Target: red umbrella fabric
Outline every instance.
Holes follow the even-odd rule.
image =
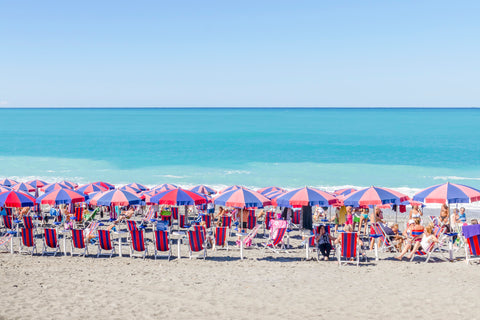
[[[218,194],[222,194],[233,190],[236,190],[244,188],[243,186],[237,185],[232,185],[234,186],[230,186],[223,189],[218,192]]]
[[[74,189],[78,187],[78,184],[70,181],[68,181],[64,180],[59,183],[62,184],[67,185],[70,189]]]
[[[89,183],[78,187],[76,190],[82,193],[87,194],[98,192],[102,192],[110,190],[109,189],[93,183]]]
[[[177,189],[179,187],[173,184],[163,184],[161,185],[156,186],[151,190],[155,190],[156,193],[164,192],[164,191]]]
[[[146,204],[161,204],[177,206],[184,205],[197,205],[207,203],[206,196],[198,194],[189,190],[185,190],[180,188],[176,188],[178,189],[169,190],[156,194],[150,197],[150,199],[146,200]]]
[[[56,205],[70,203],[84,202],[85,198],[83,194],[77,191],[69,189],[61,188],[62,189],[57,189],[50,192],[44,194],[37,199],[37,203],[47,204],[52,205]]]
[[[137,189],[141,191],[148,191],[149,189],[149,188],[141,184],[135,183],[131,183],[126,186],[131,187],[133,187],[131,188]]]
[[[127,185],[119,188],[120,190],[124,190],[129,192],[131,193],[138,194],[142,192],[141,190],[133,187],[131,187]]]
[[[466,203],[480,201],[480,190],[464,185],[451,183],[447,182],[448,183],[432,186],[421,191],[414,195],[413,200],[419,201],[427,203]]]
[[[267,198],[263,195],[255,191],[242,187],[238,189],[233,190],[223,193],[214,199],[214,203],[217,205],[223,205],[228,207],[245,208],[261,208],[265,206],[271,205],[271,200]]]
[[[105,182],[101,181],[97,181],[97,182],[92,183],[98,185],[99,185],[107,189],[111,190],[115,189],[115,186],[112,184]]]
[[[42,187],[41,190],[45,192],[49,192],[54,190],[62,188],[71,189],[70,187],[64,184],[60,183],[51,183],[53,184],[49,184]]]
[[[296,207],[301,206],[315,206],[313,205],[326,206],[333,205],[337,202],[337,198],[333,195],[325,191],[320,190],[313,188],[304,187],[304,188],[297,189],[289,192],[282,196],[276,199],[277,205],[283,207],[288,207],[292,206]]]
[[[213,189],[205,185],[198,185],[194,187],[189,190],[200,194],[202,194],[209,195],[217,193],[216,190]]]
[[[286,190],[282,188],[273,186],[268,187],[262,188],[257,190],[258,193],[265,195],[274,191],[280,191],[284,193],[286,193]]]
[[[0,194],[0,206],[5,207],[33,207],[36,203],[36,199],[30,195],[20,191],[16,191],[13,190],[1,193]]]
[[[13,190],[12,188],[4,186],[0,186],[0,193],[9,191]]]
[[[18,183],[12,187],[12,190],[25,192],[27,193],[33,191],[35,191],[35,188],[27,184],[23,183]]]
[[[357,189],[351,188],[346,188],[342,189],[336,190],[334,192],[335,195],[343,195],[345,196],[352,193],[357,191]]]
[[[372,187],[359,190],[346,196],[343,201],[345,205],[350,206],[358,207],[362,206],[377,205],[389,204],[390,203],[399,204],[404,201],[409,200],[409,197],[397,191],[385,188],[377,187],[372,186]]]
[[[115,189],[99,193],[90,200],[89,204],[93,205],[102,206],[121,206],[136,205],[140,204],[141,200],[138,196],[134,194],[123,190]]]
[[[8,178],[0,180],[0,185],[5,185],[3,186],[11,187],[17,184],[18,182],[12,179],[6,179]]]
[[[27,182],[28,185],[32,186],[32,187],[37,189],[42,187],[48,184],[48,183],[42,180],[41,180],[35,179],[37,180],[32,180]]]

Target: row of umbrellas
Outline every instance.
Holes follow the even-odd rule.
[[[360,190],[351,189],[341,189],[331,193],[317,189],[306,187],[287,192],[283,189],[278,187],[269,187],[260,189],[256,191],[237,185],[226,188],[220,191],[218,196],[211,200],[210,195],[216,193],[212,188],[202,185],[186,190],[170,184],[159,185],[151,190],[141,184],[133,183],[117,189],[111,184],[104,182],[97,182],[80,186],[68,181],[51,184],[47,184],[40,180],[34,180],[23,184],[10,179],[2,179],[0,183],[0,205],[10,207],[32,206],[39,203],[54,205],[65,203],[88,202],[93,205],[105,206],[116,205],[134,205],[144,203],[149,204],[184,205],[204,204],[209,200],[216,204],[231,207],[261,207],[272,205],[283,207],[297,207],[306,205],[333,206],[346,205],[358,207],[365,206],[396,204],[439,203],[464,203],[480,201],[480,190],[468,186],[450,183],[433,186],[425,189],[418,193],[411,199],[407,196],[394,190],[374,186]],[[37,191],[40,187],[45,193],[36,199],[26,192]]]

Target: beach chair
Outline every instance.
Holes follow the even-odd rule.
[[[375,233],[380,235],[381,247],[380,249],[385,252],[393,250],[393,252],[398,252],[397,247],[396,249],[395,245],[388,234],[387,234],[383,225],[379,223],[375,223],[370,226],[372,227]]]
[[[440,221],[438,217],[434,216],[428,216],[430,220],[434,225],[435,226],[440,226]]]
[[[94,221],[96,217],[96,216],[100,211],[100,207],[96,207],[91,213],[85,213],[85,210],[83,213],[83,220],[84,224],[88,222]]]
[[[466,255],[466,263],[468,264],[471,262],[476,261],[480,261],[480,235],[476,235],[466,239],[465,251]]]
[[[168,230],[154,230],[154,243],[155,249],[154,256],[156,261],[158,254],[158,252],[168,252],[168,260],[170,260],[172,253],[170,234]]]
[[[70,219],[75,221],[74,223],[77,228],[81,225],[84,227],[83,218],[83,207],[78,207],[74,208],[74,217],[71,217]]]
[[[189,257],[191,260],[193,252],[197,252],[200,253],[199,258],[203,255],[204,260],[205,259],[207,254],[206,250],[204,233],[203,233],[201,229],[196,229],[194,230],[190,230],[187,232],[188,236],[189,250]],[[201,254],[202,250],[204,254]]]
[[[178,225],[180,229],[187,229],[191,227],[190,223],[189,225],[188,223],[188,219],[186,215],[179,215],[179,221]]]
[[[16,225],[14,222],[13,216],[8,214],[2,216],[3,224],[3,225],[6,230],[10,230],[12,231],[16,230]]]
[[[115,248],[112,242],[111,238],[111,234],[109,230],[98,230],[98,251],[97,256],[98,258],[101,254],[102,256],[102,250],[109,251],[110,251],[110,257],[109,255],[110,259],[115,252]]]
[[[276,232],[271,233],[275,235],[271,238],[269,238],[268,242],[263,244],[264,248],[264,255],[266,251],[266,249],[268,249],[276,253],[278,253],[281,251],[287,252],[285,248],[284,241],[284,237],[286,233],[287,228],[280,228],[276,229]]]
[[[80,229],[72,229],[71,232],[72,232],[71,239],[71,256],[75,255],[74,254],[74,248],[77,249],[84,250],[82,254],[85,258],[88,253],[88,244],[86,241],[84,234],[84,230]]]
[[[264,225],[264,235],[265,237],[266,230],[270,230],[270,221],[275,219],[275,212],[271,211],[267,211],[265,214]]]
[[[253,214],[250,213],[248,217],[247,225],[247,229],[251,230],[255,227],[257,223],[257,219],[254,212]]]
[[[4,247],[8,250],[7,246],[10,245],[10,249],[9,250],[12,254],[13,252],[13,246],[12,248],[13,242],[13,235],[16,234],[12,231],[6,233],[0,237],[0,248],[3,247]]]
[[[34,224],[32,216],[23,216],[22,221],[23,219],[23,226],[26,228],[32,229],[36,229],[36,225]]]
[[[243,243],[243,247],[246,248],[251,247],[253,244],[253,240],[256,236],[258,232],[262,225],[261,224],[257,224],[247,235],[242,241]],[[237,245],[240,245],[239,240],[237,240]]]
[[[152,228],[156,221],[155,216],[155,211],[154,206],[150,206],[145,216],[142,220],[141,224],[147,227],[149,224]]]
[[[227,227],[215,227],[214,230],[214,238],[213,251],[217,250],[217,246],[218,247],[226,248],[227,252],[229,248],[228,245],[227,237],[228,229]]]
[[[341,244],[337,245],[337,253],[339,267],[343,264],[355,264],[359,267],[359,257],[358,238],[358,234],[356,233],[343,232],[340,234],[341,240]]]
[[[36,244],[35,242],[33,229],[21,228],[20,233],[21,231],[21,241],[20,246],[19,253],[23,253],[23,252],[30,253],[32,256],[37,250]],[[31,251],[29,252],[28,249],[24,251],[24,247],[29,248],[31,248]]]
[[[295,227],[300,228],[301,218],[301,211],[293,211],[291,219],[291,224]]]
[[[204,220],[207,229],[210,229],[211,227],[212,216],[209,214],[204,214],[201,216],[202,220],[203,222]]]
[[[425,263],[429,263],[428,262],[433,252],[435,247],[436,247],[436,243],[432,242],[426,250],[422,248],[422,249],[416,251],[412,256],[410,260],[410,262],[413,261],[416,256],[426,256]]]
[[[172,216],[174,220],[178,220],[179,213],[178,212],[178,207],[171,207]]]
[[[57,232],[58,231],[54,228],[45,228],[44,231],[43,245],[42,256],[47,253],[49,253],[47,248],[54,249],[53,253],[54,257],[56,254],[60,249]]]
[[[143,252],[143,258],[144,260],[148,252],[148,250],[145,244],[145,242],[143,230],[133,230],[131,231],[130,232],[131,241],[130,252],[130,257],[134,258],[134,252]]]

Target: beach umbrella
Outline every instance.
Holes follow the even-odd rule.
[[[100,206],[120,206],[137,205],[141,203],[141,199],[136,195],[127,191],[116,189],[115,189],[99,193],[90,199],[89,204]]]
[[[67,185],[70,189],[74,189],[78,187],[78,183],[77,185],[76,183],[69,181],[64,180],[59,183],[62,184]]]
[[[51,183],[53,184],[49,184],[42,187],[41,190],[45,192],[46,193],[54,190],[63,188],[70,189],[71,189],[70,187],[64,184],[60,183]]]
[[[0,180],[0,185],[5,185],[3,186],[11,187],[18,183],[17,181],[10,179],[6,179],[8,178]]]
[[[35,205],[36,201],[34,197],[23,192],[11,190],[12,191],[8,191],[1,193],[0,194],[0,206],[5,207],[32,207]]]
[[[271,200],[267,198],[263,195],[255,191],[248,189],[244,187],[240,187],[239,189],[235,189],[221,194],[214,199],[214,203],[217,205],[221,205],[229,207],[244,208],[261,208],[265,206],[271,205]]]
[[[61,189],[57,189],[50,192],[44,194],[37,198],[37,203],[53,205],[65,204],[70,203],[84,202],[85,198],[82,193],[74,190],[62,188]]]
[[[344,189],[335,190],[334,193],[336,195],[341,195],[345,196],[349,194],[357,191],[357,189],[351,188],[342,188]]]
[[[203,204],[207,202],[206,197],[192,191],[179,188],[171,190],[169,190],[156,194],[150,197],[150,199],[146,200],[146,204],[160,204],[177,206],[186,205],[194,205]]]
[[[285,194],[287,192],[279,190],[275,190],[267,193],[262,194],[266,197],[270,199],[275,199]]]
[[[33,191],[35,191],[35,188],[27,184],[23,183],[18,183],[12,187],[12,190],[25,192],[26,193]]]
[[[155,190],[156,193],[163,192],[169,190],[177,189],[179,187],[173,184],[161,184],[163,185],[158,185],[153,188],[152,190]]]
[[[110,189],[101,186],[99,185],[91,183],[90,183],[88,184],[87,184],[77,187],[76,191],[78,191],[82,193],[87,194],[93,193],[106,191]]]
[[[218,192],[218,194],[222,194],[230,191],[239,189],[243,188],[245,188],[239,185],[232,185],[234,186],[230,186],[223,189]]]
[[[48,183],[42,180],[34,179],[36,180],[27,181],[29,182],[25,183],[36,189],[38,189],[48,184]]]
[[[0,184],[0,193],[10,191],[12,190],[12,188],[4,186],[1,186]]]
[[[215,190],[207,186],[203,185],[198,185],[194,187],[189,190],[195,192],[197,192],[196,193],[208,195],[215,194],[216,192]]]
[[[131,183],[126,185],[135,189],[137,189],[141,191],[148,191],[149,189],[149,188],[141,184],[135,183]]]
[[[126,191],[136,194],[143,192],[139,189],[126,185],[121,187],[120,186],[119,190],[123,190]]]
[[[413,200],[428,203],[443,203],[441,204],[449,203],[466,203],[480,201],[480,190],[467,186],[459,184],[448,183],[432,186],[427,188],[419,192],[413,196]]]
[[[363,206],[367,206],[372,205],[372,206],[392,203],[395,204],[399,204],[404,201],[409,200],[409,197],[397,191],[385,188],[377,187],[371,187],[359,190],[346,196],[343,200],[344,205],[358,207]]]
[[[268,193],[271,193],[273,191],[280,191],[284,193],[286,192],[286,190],[282,188],[273,186],[268,187],[262,188],[257,190],[258,193],[265,195]]]
[[[115,189],[115,186],[109,183],[101,181],[98,181],[93,183],[93,184],[99,185],[107,189],[111,190]]]
[[[323,207],[332,205],[338,202],[337,201],[336,197],[328,192],[313,188],[305,187],[288,192],[282,196],[276,199],[277,206],[284,207],[288,207],[292,206],[296,207],[303,206],[313,206],[318,205]]]

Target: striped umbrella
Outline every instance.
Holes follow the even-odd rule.
[[[273,191],[280,191],[284,193],[286,192],[286,190],[279,187],[271,186],[269,187],[262,188],[257,190],[258,193],[265,195],[268,193],[271,193]]]
[[[215,194],[216,194],[216,190],[213,189],[205,185],[198,185],[194,187],[189,190],[197,193],[202,194],[208,195]]]
[[[475,189],[475,188],[459,184],[455,184],[447,182],[448,183],[432,186],[421,191],[414,195],[413,200],[429,203],[466,203],[480,201],[480,190]]]
[[[272,200],[273,199],[275,199],[285,194],[287,192],[279,190],[274,190],[276,191],[272,191],[267,193],[262,194],[266,197]]]
[[[37,203],[47,204],[51,205],[55,205],[71,203],[84,202],[85,198],[82,193],[74,190],[61,188],[62,189],[57,189],[50,192],[44,194],[37,198]]]
[[[152,190],[155,190],[156,193],[163,192],[169,190],[177,189],[179,187],[173,184],[161,184],[163,185],[158,185],[153,188]]]
[[[115,189],[115,186],[112,184],[105,182],[101,181],[97,181],[97,182],[92,183],[98,185],[99,185],[109,190],[111,190]]]
[[[141,184],[135,183],[131,183],[126,185],[135,189],[137,189],[141,191],[148,191],[149,189],[149,188]]]
[[[32,207],[34,206],[36,202],[35,198],[30,195],[27,194],[20,191],[16,191],[13,190],[1,193],[0,194],[0,206],[5,207]]]
[[[242,187],[238,188],[240,189],[236,189],[223,193],[214,199],[214,203],[217,205],[221,205],[229,207],[246,208],[261,208],[265,206],[271,205],[271,200],[267,198],[263,195],[255,191]]]
[[[277,206],[284,207],[288,207],[292,206],[296,207],[303,206],[313,206],[318,205],[323,207],[335,204],[337,201],[336,197],[328,192],[312,188],[305,187],[291,191],[276,199]]]
[[[392,203],[395,204],[399,204],[404,201],[409,200],[409,197],[403,194],[393,190],[385,188],[371,186],[373,187],[362,189],[346,196],[343,201],[345,206],[352,206],[356,207],[363,206],[376,205],[380,205]]]
[[[76,190],[84,194],[87,194],[99,192],[103,192],[109,190],[109,189],[96,184],[90,183],[78,187]]]
[[[176,188],[178,189],[169,190],[156,194],[150,197],[149,201],[145,200],[147,204],[161,204],[177,206],[184,205],[194,205],[203,204],[207,202],[206,197],[204,196],[189,190],[185,190],[180,188]]]
[[[69,181],[64,180],[59,183],[62,184],[67,185],[70,189],[74,189],[78,187],[78,183],[77,185],[76,183]]]
[[[0,193],[10,191],[12,190],[12,188],[4,186],[1,186],[0,184]]]
[[[10,179],[6,179],[8,178],[0,180],[0,185],[7,186],[7,187],[11,187],[18,183],[17,181]]]
[[[121,190],[127,191],[131,193],[138,194],[142,192],[141,190],[127,185],[123,186],[118,189]]]
[[[54,184],[49,184],[42,187],[41,190],[45,192],[49,192],[54,190],[62,188],[71,189],[70,187],[64,184],[60,183],[52,183]]]
[[[222,194],[230,191],[239,189],[244,188],[244,187],[237,185],[232,185],[234,186],[227,187],[219,191],[218,194]]]
[[[89,202],[91,205],[104,206],[120,206],[137,205],[141,203],[141,199],[136,195],[127,191],[116,189],[111,190],[99,193],[92,198]]]
[[[48,183],[42,180],[35,179],[37,180],[32,180],[25,183],[31,186],[36,189],[38,189],[48,184]]]
[[[336,190],[334,192],[335,195],[341,195],[345,196],[349,194],[357,191],[357,189],[351,188],[346,188],[342,189]]]
[[[35,191],[35,188],[27,184],[23,183],[18,183],[12,187],[12,190],[25,192],[26,193],[33,191]]]

